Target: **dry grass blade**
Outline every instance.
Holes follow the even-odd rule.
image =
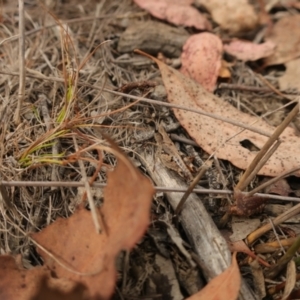
[[[272,222],[274,225],[274,226],[278,225],[287,220],[300,213],[300,204],[297,204],[279,216],[273,219]],[[250,245],[257,239],[265,233],[272,229],[272,225],[269,223],[267,223],[267,224],[261,227],[250,234],[247,238],[247,243]]]
[[[271,147],[267,149],[266,148],[266,152],[260,156],[260,151],[257,155],[257,159],[255,158],[248,168],[246,170],[242,177],[235,188],[235,190],[244,190],[248,185],[255,177],[258,173],[259,171],[266,163],[278,148],[280,144],[280,141],[276,140],[275,143],[268,147]]]
[[[0,191],[2,199],[7,207],[9,211],[10,211],[14,218],[19,219],[19,217],[15,207],[14,206],[11,202],[11,200],[6,189],[7,188],[2,185],[0,185]]]
[[[205,173],[211,166],[213,161],[211,160],[210,160],[203,165],[200,170],[196,177],[195,177],[190,185],[187,190],[182,197],[182,199],[180,200],[178,205],[175,210],[175,215],[178,216],[183,208],[186,201],[190,194],[191,192],[192,194],[193,190]]]
[[[178,105],[161,101],[138,96],[131,95],[116,91],[110,88],[101,87],[89,84],[85,82],[78,82],[78,86],[91,88],[97,90],[102,90],[118,96],[126,97],[130,99],[137,100],[143,102],[152,104],[156,104],[164,107],[177,108],[181,110],[187,111],[206,116],[219,120],[226,122],[226,123],[234,125],[262,135],[268,137],[272,136],[270,133],[252,126],[248,124],[237,121],[212,113],[205,112],[201,110],[191,108],[187,106],[182,105]],[[26,76],[32,78],[50,81],[63,83],[64,81],[63,79],[55,77],[48,77],[41,74],[37,75],[38,74],[28,74],[27,72]],[[0,70],[0,74],[4,74],[14,76],[18,76],[18,74],[13,72],[6,72]]]
[[[266,154],[267,152],[274,143],[279,137],[284,130],[290,123],[293,119],[299,112],[299,103],[297,103],[297,104],[292,110],[282,123],[276,129],[272,135],[261,149],[255,158],[251,163],[243,175],[236,187],[236,190],[243,190],[256,175],[252,173],[252,172],[259,162]]]
[[[291,175],[300,169],[300,166],[299,166],[276,177],[271,179],[250,191],[250,192],[247,193],[247,196],[252,196],[256,193],[257,193],[262,190],[274,183],[278,181],[279,180]]]
[[[243,216],[249,216],[262,210],[264,206],[265,199],[258,197],[253,196],[257,189],[245,197],[240,192],[245,189],[248,184],[252,181],[262,167],[277,149],[279,145],[279,141],[276,142],[280,135],[286,128],[290,123],[295,116],[299,113],[299,103],[292,109],[292,110],[289,114],[284,120],[276,129],[272,135],[259,152],[253,160],[239,181],[237,185],[234,190],[234,197],[236,201],[236,205],[231,207],[231,213]],[[300,167],[295,167],[290,170],[283,173],[286,174],[297,173]],[[279,175],[277,180],[272,180],[272,182],[275,182],[283,176]]]
[[[24,0],[20,0],[18,1],[19,7],[19,90],[17,107],[15,112],[14,119],[15,124],[19,125],[21,121],[20,118],[20,113],[25,95],[25,71],[26,73],[25,66],[25,34],[24,13]]]
[[[85,186],[88,200],[91,211],[92,216],[93,220],[96,230],[97,233],[101,233],[102,230],[105,234],[107,234],[103,221],[100,214],[97,212],[95,204],[93,199],[91,193],[90,185],[89,184],[84,166],[82,160],[79,159],[78,163],[79,163],[80,168],[82,176]],[[79,151],[78,145],[75,137],[73,135],[73,140],[75,147],[76,151]],[[101,225],[100,227],[100,223],[101,221]]]
[[[270,269],[266,270],[265,274],[267,278],[275,278],[286,266],[293,258],[297,251],[299,250],[300,246],[300,237],[298,237],[295,242],[291,245],[285,254],[279,259],[275,265],[272,265],[272,267]]]

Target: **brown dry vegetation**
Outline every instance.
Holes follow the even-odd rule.
[[[20,113],[20,123],[14,121],[18,101],[19,81],[18,13],[15,3],[6,1],[2,4],[0,33],[1,45],[0,72],[0,114],[1,118],[0,145],[1,180],[20,182],[8,187],[1,186],[2,201],[0,201],[1,254],[21,254],[23,265],[27,268],[42,264],[27,234],[40,231],[59,217],[69,217],[85,196],[81,188],[71,186],[72,182],[76,182],[91,178],[98,183],[106,184],[106,171],[111,170],[115,163],[114,157],[98,145],[106,145],[102,136],[102,132],[114,140],[146,175],[151,177],[151,171],[146,161],[147,157],[156,157],[160,146],[154,136],[161,121],[173,132],[173,141],[180,140],[179,146],[187,165],[191,162],[190,170],[194,176],[208,155],[193,142],[179,124],[170,108],[145,101],[138,101],[141,97],[166,101],[166,95],[158,69],[152,61],[132,52],[120,53],[117,48],[120,37],[130,23],[137,21],[146,22],[154,18],[128,0],[94,1],[49,1],[45,4],[29,1],[25,2],[25,63],[26,67],[25,94]],[[151,210],[152,226],[142,240],[131,252],[120,255],[118,286],[114,297],[118,300],[150,295],[155,298],[170,293],[169,282],[160,283],[163,277],[157,269],[157,253],[172,262],[183,295],[187,296],[196,292],[203,285],[200,268],[196,268],[193,245],[185,244],[189,251],[186,255],[171,241],[172,235],[168,226],[173,223],[173,209],[162,193],[157,193]],[[283,72],[280,68],[268,68],[260,79],[252,70],[259,70],[261,64],[236,62],[231,68],[231,85],[223,84],[214,93],[242,111],[254,115],[265,115],[264,120],[274,126],[279,125],[290,110],[288,106],[270,114],[290,101],[293,91],[283,97],[266,86],[264,80],[277,87],[277,77]],[[229,163],[215,159],[213,167],[200,182],[201,186],[217,189],[233,189],[240,177],[241,171]],[[223,217],[230,200],[227,196],[215,197],[211,194],[200,197],[208,209],[213,220],[224,225]],[[100,188],[91,188],[92,196],[97,206],[101,204],[103,196]],[[60,186],[54,184],[35,186],[29,181],[52,182],[71,182]],[[174,222],[185,243],[189,243],[189,236],[178,223]],[[248,267],[242,255],[239,261],[247,267],[241,269],[245,279],[248,273]],[[258,177],[250,183],[252,189],[264,178]],[[274,234],[270,233],[264,240],[274,240]],[[299,118],[291,125],[298,130]],[[265,259],[274,262],[277,258],[266,256]],[[176,65],[176,59],[170,59],[167,63]],[[187,179],[179,173],[182,182]],[[187,284],[193,280],[192,288]],[[254,145],[244,145],[249,149]],[[299,228],[292,227],[296,233]]]

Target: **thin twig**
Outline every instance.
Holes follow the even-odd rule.
[[[25,38],[24,5],[24,1],[22,0],[18,0],[19,6],[19,86],[18,101],[16,110],[14,116],[14,122],[16,125],[20,124],[21,120],[20,119],[20,113],[23,102],[23,101],[25,94],[25,75],[26,77],[25,71],[26,73],[25,66]]]
[[[203,164],[197,176],[195,177],[190,185],[180,200],[175,210],[175,215],[178,216],[182,209],[188,197],[193,191],[194,187],[195,187],[206,172],[212,165],[213,160],[211,160]]]
[[[272,220],[274,225],[275,226],[276,226],[282,223],[296,215],[300,213],[300,203],[292,207],[283,213]],[[254,231],[250,234],[248,235],[246,240],[248,245],[251,245],[254,241],[267,232],[272,229],[272,225],[269,223],[268,223]]]
[[[0,186],[21,187],[29,187],[27,186],[36,187],[83,187],[85,186],[84,182],[64,181],[58,181],[54,182],[50,181],[0,181]],[[207,189],[203,188],[198,188],[193,190],[193,193],[202,194],[211,194],[230,195],[234,193],[234,191],[228,190]],[[256,193],[255,196],[257,196],[268,199],[273,199],[285,201],[289,201],[300,202],[300,198],[294,197],[281,196],[277,195],[271,194]],[[169,187],[155,186],[154,188],[156,192],[167,192],[184,193],[187,189],[173,187]],[[103,188],[107,187],[105,183],[94,182],[90,187]],[[246,192],[240,192],[247,197],[248,193]]]
[[[257,73],[256,76],[265,84],[275,93],[280,96],[289,100],[292,100],[292,97],[289,96],[282,93],[277,89],[267,80],[260,74]]]
[[[285,172],[278,176],[271,179],[266,182],[255,188],[246,195],[249,196],[249,197],[262,190],[274,183],[281,179],[293,174],[294,173],[299,170],[300,170],[300,166],[297,167]]]
[[[272,227],[273,233],[275,235],[277,242],[280,247],[282,252],[285,253],[286,253],[286,252],[282,244],[278,234],[271,218],[269,218],[269,223],[270,223]]]
[[[238,90],[254,92],[262,92],[267,93],[265,92],[270,92],[272,91],[271,88],[261,87],[245,85],[238,84],[224,83],[220,83],[217,88],[218,90],[221,89]]]
[[[102,223],[100,227],[100,225],[101,219],[99,223],[99,221],[98,216],[91,192],[91,188],[88,180],[87,177],[83,162],[82,161],[80,158],[78,161],[80,167],[81,173],[86,191],[89,204],[91,211],[93,221],[96,228],[96,232],[99,233],[101,233],[101,227],[105,232],[105,228]],[[76,152],[77,151],[79,151],[79,148],[75,137],[73,135],[73,140]]]
[[[280,141],[276,141],[274,145],[270,146],[272,147],[267,152],[257,164],[249,175],[245,180],[243,186],[246,187],[252,181],[259,171],[266,163],[269,159],[274,153],[278,148],[281,143]]]
[[[266,278],[275,278],[286,266],[289,261],[292,260],[295,254],[298,250],[300,246],[300,237],[298,236],[296,240],[294,242],[288,249],[286,253],[279,259],[275,265],[272,265],[270,269],[266,271],[265,276],[266,274]]]
[[[188,106],[177,105],[165,102],[137,96],[127,94],[113,90],[108,88],[100,87],[83,82],[78,82],[78,86],[88,87],[93,89],[100,90],[116,95],[136,100],[143,102],[162,106],[167,107],[180,109],[198,114],[207,116],[227,123],[240,127],[267,137],[271,137],[271,134],[265,131],[243,123],[211,113],[205,112],[201,110],[189,108]],[[64,83],[64,79],[60,78],[52,77],[48,77],[41,74],[40,75],[32,74],[26,74],[27,77],[58,82]],[[0,70],[0,74],[4,74],[14,76],[18,76],[18,73],[12,72],[7,72]]]

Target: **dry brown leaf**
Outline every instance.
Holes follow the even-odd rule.
[[[35,240],[49,251],[60,261],[73,270],[82,273],[89,273],[89,276],[82,276],[70,271],[59,265],[45,253],[41,250],[38,251],[42,257],[46,266],[52,271],[57,278],[69,278],[82,283],[87,286],[91,299],[96,296],[106,298],[110,296],[115,284],[115,280],[114,259],[108,251],[109,239],[103,233],[100,235],[96,233],[90,212],[83,208],[79,208],[69,219],[64,219],[60,218],[40,232],[32,235]]]
[[[265,59],[265,65],[272,65],[285,63],[300,56],[300,34],[298,34],[299,29],[300,25],[300,15],[298,14],[296,15],[283,17],[277,22],[269,33],[266,37],[266,41],[272,41],[277,46],[274,54],[270,56]]]
[[[173,110],[178,120],[200,147],[210,154],[215,153],[218,158],[228,160],[237,167],[245,170],[257,154],[243,146],[242,142],[246,141],[260,149],[266,142],[268,138],[260,134],[247,130],[240,132],[241,128],[222,121],[181,109],[174,108]],[[255,124],[256,128],[263,130],[271,135],[275,128],[262,120],[253,116],[241,112],[225,101],[208,92],[199,84],[183,75],[178,71],[166,65],[160,61],[148,55],[146,55],[155,61],[159,66],[168,96],[168,101],[173,104],[187,107],[191,109],[195,109],[214,114],[246,124]],[[284,131],[280,137],[282,142],[274,154],[261,169],[257,174],[274,177],[300,165],[300,158],[298,154],[300,146],[300,139],[292,128],[288,127]],[[300,177],[300,170],[293,174]]]
[[[235,34],[254,29],[258,23],[258,17],[254,10],[253,6],[250,5],[247,0],[209,0],[211,1],[203,0],[196,0],[195,3],[202,5],[210,12],[214,21],[220,25],[222,29],[229,31],[231,34]]]
[[[224,45],[224,50],[231,55],[232,55],[241,60],[246,61],[255,61],[259,59],[267,57],[273,54],[276,46],[273,42],[269,41],[266,42],[261,44],[256,44],[248,41],[238,40],[234,40],[228,44]]]
[[[281,90],[294,89],[298,91],[299,93],[300,89],[300,84],[299,80],[300,76],[300,59],[296,59],[288,62],[285,64],[286,70],[284,74],[278,80],[279,86]]]
[[[241,278],[238,265],[236,259],[236,253],[233,254],[232,262],[231,266],[218,276],[214,278],[201,290],[197,293],[186,299],[188,300],[209,300],[230,299],[232,300],[237,299],[241,283]]]
[[[43,267],[37,267],[27,270],[18,265],[13,257],[8,255],[0,256],[0,299],[15,300],[52,299],[46,297],[51,293],[57,300],[72,299],[85,299],[83,293],[84,289],[83,285],[79,285],[73,281],[66,279],[56,279],[51,277],[50,271]]]
[[[49,251],[61,262],[69,268],[76,271],[72,272],[59,264],[43,251],[39,250],[46,266],[59,278],[67,278],[83,284],[89,289],[89,299],[108,299],[113,291],[116,279],[115,258],[122,249],[131,249],[144,233],[149,223],[150,206],[154,190],[150,181],[140,173],[118,148],[114,144],[113,149],[117,153],[118,163],[114,171],[108,174],[107,186],[104,192],[104,204],[100,212],[103,216],[107,233],[97,234],[89,211],[81,207],[68,219],[59,219],[40,232],[33,235],[34,239]],[[89,274],[82,275],[76,272]]]
[[[288,196],[292,191],[287,181],[288,180],[281,178],[283,179],[280,179],[274,183],[270,185],[264,189],[264,192],[268,194],[274,194],[284,196]],[[261,184],[269,180],[267,179],[266,179],[262,181]]]
[[[292,0],[288,1],[289,0],[285,1],[284,2],[285,7],[291,7],[296,9],[300,9],[300,2],[294,1],[296,0]]]
[[[221,64],[223,47],[221,39],[215,35],[210,33],[201,33],[193,35],[188,39],[183,47],[183,51],[181,56],[181,60],[182,64],[181,71],[182,73],[200,83],[203,87],[209,91],[213,91],[215,87],[220,69],[221,69]]]
[[[187,26],[194,27],[200,30],[211,30],[212,26],[205,16],[200,13],[197,9],[190,5],[195,1],[191,0],[133,0],[137,5],[151,13],[154,16],[160,19],[166,20],[171,23],[177,25],[182,25]]]

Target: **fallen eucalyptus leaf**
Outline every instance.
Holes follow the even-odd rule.
[[[232,164],[241,169],[246,169],[255,157],[257,152],[247,148],[245,142],[252,144],[257,148],[261,149],[268,139],[266,136],[247,130],[243,130],[239,127],[217,119],[176,108],[172,108],[176,117],[181,124],[200,147],[210,154],[215,153],[218,158],[230,161]],[[207,91],[199,84],[193,80],[185,76],[180,72],[166,65],[157,59],[143,53],[157,63],[160,69],[163,81],[166,88],[169,102],[173,104],[195,109],[214,114],[246,124],[254,124],[256,128],[272,134],[275,128],[259,118],[249,115],[238,110],[227,102]],[[300,146],[300,137],[296,135],[295,130],[288,126],[283,132],[280,137],[281,143],[276,151],[258,173],[260,175],[275,177],[300,165],[300,157],[298,154]],[[300,171],[296,171],[293,175],[300,176]]]

